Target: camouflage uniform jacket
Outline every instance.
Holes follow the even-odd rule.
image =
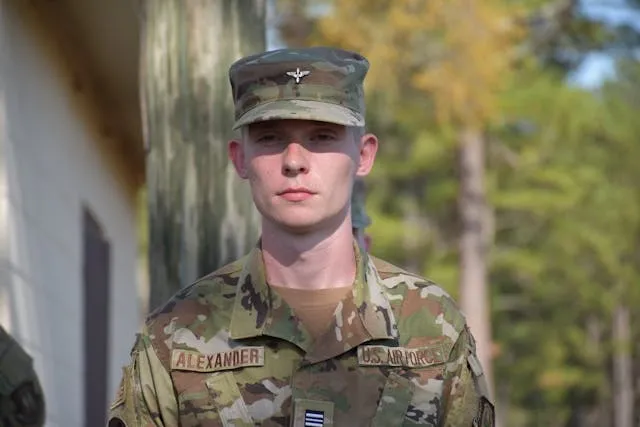
[[[151,314],[132,351],[132,361],[124,370],[120,390],[110,409],[111,425],[142,426],[382,426],[386,427],[418,425],[439,426],[493,426],[493,407],[484,397],[486,388],[472,338],[462,316],[449,296],[434,284],[357,250],[357,274],[353,290],[336,308],[334,320],[325,335],[314,342],[288,306],[266,283],[260,248],[256,247],[248,256],[224,267],[182,290],[163,307]]]

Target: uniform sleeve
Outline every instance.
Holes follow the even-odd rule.
[[[120,385],[116,396],[110,407],[108,418],[108,427],[150,427],[173,426],[178,425],[177,404],[170,376],[158,357],[147,334],[143,333],[139,335],[132,351],[130,364],[124,367]]]
[[[474,338],[466,325],[452,351],[448,368],[447,382],[444,387],[445,393],[443,397],[444,405],[444,427],[495,427],[495,417],[494,406],[489,397],[488,387],[483,370],[476,353]]]

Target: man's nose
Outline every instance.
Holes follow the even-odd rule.
[[[296,142],[291,142],[286,148],[284,152],[283,167],[283,174],[287,176],[295,176],[295,175],[308,172],[309,168],[306,149]]]

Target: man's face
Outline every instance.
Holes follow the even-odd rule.
[[[250,125],[243,133],[242,141],[229,141],[229,154],[240,177],[249,180],[255,204],[265,220],[294,232],[305,233],[324,226],[336,225],[342,222],[348,213],[352,186],[356,176],[364,176],[370,172],[377,149],[377,139],[372,135],[361,135],[344,126],[328,123],[303,120],[273,120]]]

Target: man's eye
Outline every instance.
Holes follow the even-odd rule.
[[[317,142],[330,142],[335,140],[336,139],[335,135],[334,135],[330,133],[318,133],[312,137],[312,141]]]
[[[266,134],[259,137],[258,136],[257,142],[260,143],[265,144],[277,142],[279,141],[279,137],[277,135],[273,134]]]

